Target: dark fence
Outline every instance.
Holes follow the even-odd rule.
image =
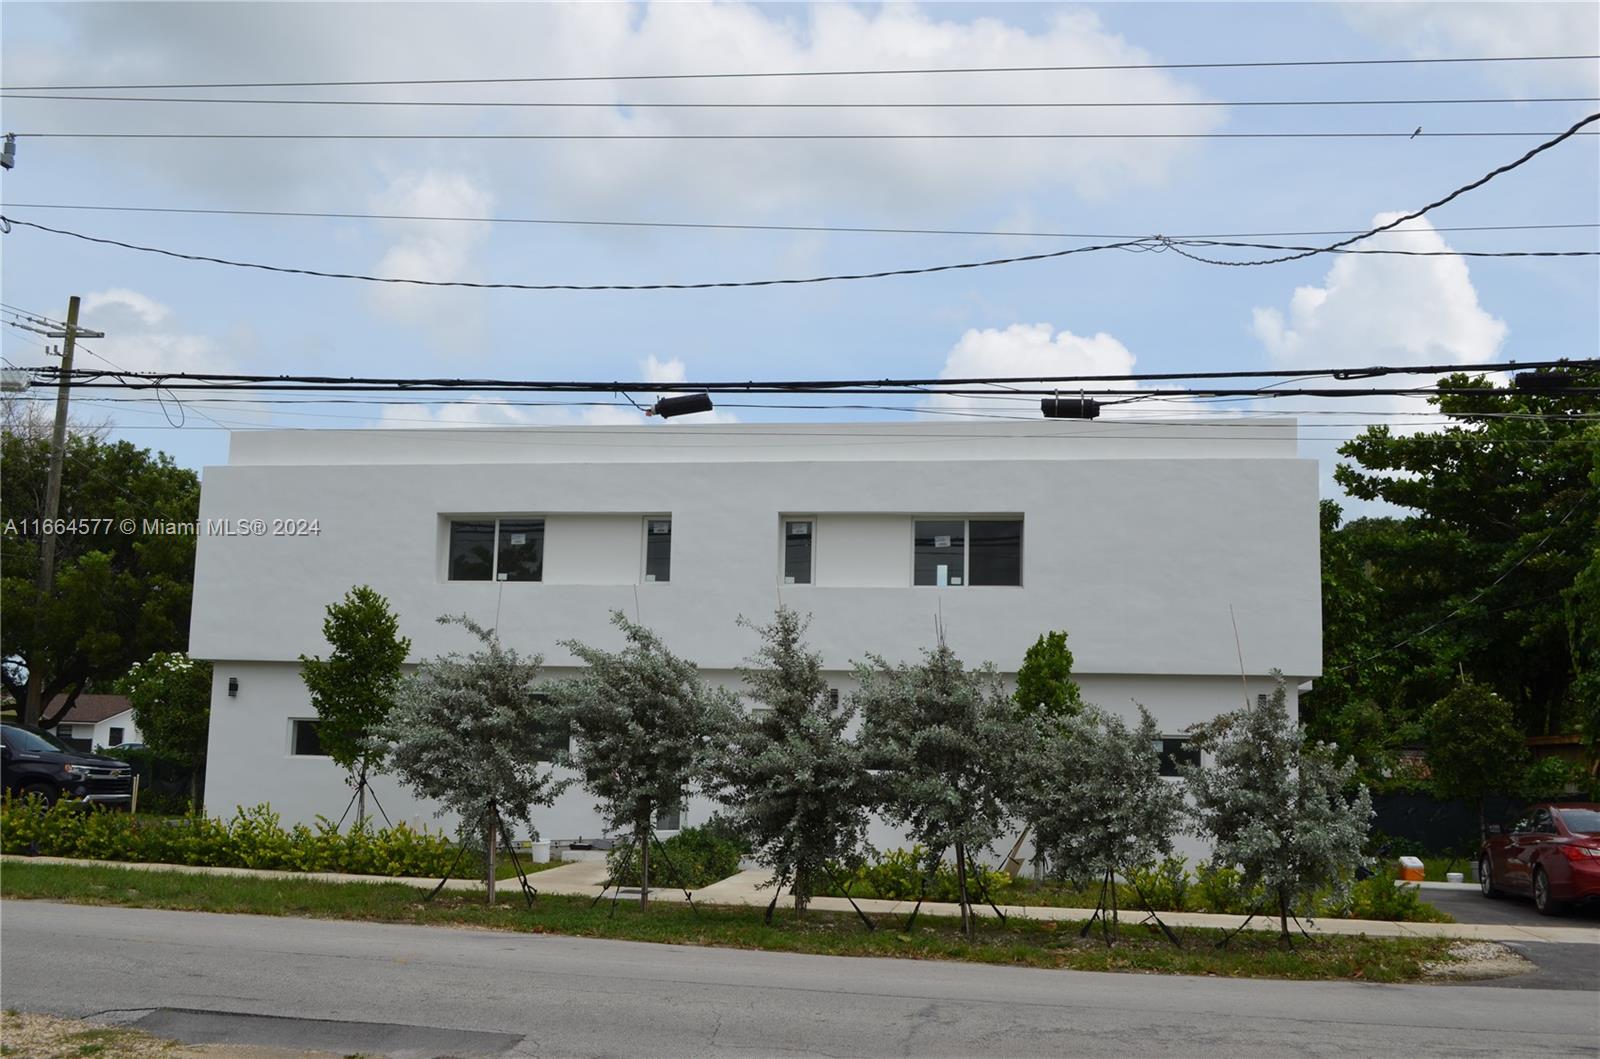
[[[1429,852],[1475,852],[1479,844],[1479,822],[1476,804],[1462,800],[1441,800],[1423,792],[1392,792],[1373,795],[1373,830],[1397,841],[1396,855],[1402,852],[1400,845],[1414,846]],[[1529,803],[1521,799],[1505,797],[1492,797],[1486,801],[1485,818],[1486,823],[1508,826],[1515,822]]]

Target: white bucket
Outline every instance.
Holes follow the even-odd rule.
[[[532,841],[529,846],[529,855],[532,862],[538,864],[548,863],[550,861],[551,845],[549,841]]]
[[[1464,875],[1460,872],[1446,872],[1446,881],[1450,883],[1460,883],[1464,882]]]

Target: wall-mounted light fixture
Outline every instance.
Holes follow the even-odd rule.
[[[677,416],[711,411],[713,407],[712,399],[705,393],[660,398],[653,407],[646,411],[646,416],[659,416],[664,419]]]
[[[238,693],[239,683],[238,678],[234,677],[230,677],[228,681],[228,696],[231,698],[236,698]]]

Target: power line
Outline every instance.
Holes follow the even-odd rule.
[[[0,92],[0,99],[236,105],[565,109],[723,109],[756,110],[862,109],[877,110],[926,109],[1057,109],[1321,107],[1538,104],[1600,101],[1597,96],[1557,97],[1511,97],[1246,100],[1216,101],[1209,100],[1033,101],[1012,102],[984,101],[887,102],[831,101],[799,102],[564,101],[492,100],[379,100],[226,98],[182,96],[112,96],[11,92]]]
[[[1540,257],[1587,257],[1600,256],[1600,251],[1588,250],[1544,251],[1478,251],[1453,249],[1437,250],[1420,250],[1393,248],[1352,249],[1347,247],[1323,248],[1252,242],[1212,240],[1178,240],[1167,238],[1163,240],[1164,247],[1192,260],[1203,263],[1228,265],[1266,263],[1270,262],[1237,262],[1214,259],[1184,251],[1183,246],[1213,246],[1288,251],[1306,251],[1305,256],[1322,253],[1357,255],[1432,257],[1509,258]]]
[[[871,68],[840,70],[743,71],[730,72],[587,75],[552,75],[527,77],[233,82],[141,84],[88,84],[0,86],[0,91],[13,92],[42,91],[105,91],[264,88],[405,86],[428,85],[561,83],[607,81],[655,81],[815,77],[1119,71],[1152,70],[1297,68],[1567,61],[1600,59],[1600,54],[1406,58],[1249,61],[918,68]]]
[[[1313,248],[1273,258],[1244,261],[1230,261],[1205,258],[1178,250],[1184,255],[1205,263],[1238,267],[1284,263],[1336,250],[1418,218],[1491,181],[1496,178],[1525,164],[1541,153],[1576,135],[1586,126],[1600,120],[1600,113],[1594,113],[1580,120],[1563,133],[1535,147],[1517,159],[1499,167],[1470,183],[1457,188],[1446,195],[1413,212],[1399,216],[1392,221],[1375,227],[1365,233],[1350,237],[1322,248]]]
[[[795,285],[936,273],[1044,260],[1109,249],[1150,250],[1159,247],[1177,249],[1177,241],[1162,237],[1097,244],[1036,254],[925,267],[796,278],[688,283],[622,284],[527,284],[383,277],[243,262],[206,255],[193,255],[73,232],[0,216],[0,224],[14,224],[90,242],[177,258],[272,272],[380,283],[482,289],[614,291],[703,289]],[[1239,266],[1281,263],[1336,251],[1420,217],[1520,166],[1577,134],[1586,126],[1600,120],[1600,112],[1585,117],[1566,130],[1503,165],[1419,209],[1361,233],[1320,248],[1312,248],[1269,259],[1235,262],[1212,259],[1177,251],[1204,263]]]
[[[43,209],[77,211],[320,219],[402,221],[713,230],[859,234],[886,234],[1112,240],[1139,240],[1147,236],[1128,234],[856,226],[756,224],[485,216],[397,214],[348,211],[306,211],[168,207],[10,202],[12,209]],[[1600,228],[1600,222],[1401,228],[1393,231],[1479,232],[1590,229]],[[1360,229],[1213,233],[1170,236],[1175,239],[1284,238],[1357,234]]]
[[[517,389],[547,392],[614,392],[619,390],[674,392],[755,392],[757,388],[777,392],[855,391],[865,387],[896,389],[940,387],[1005,386],[1027,384],[1062,386],[1116,382],[1157,382],[1264,378],[1287,379],[1328,378],[1346,381],[1400,375],[1439,375],[1547,369],[1587,371],[1600,369],[1600,358],[1561,359],[1408,365],[1360,365],[1296,369],[1249,369],[1193,372],[1153,372],[1114,374],[1090,374],[782,380],[662,381],[580,380],[521,380],[497,378],[353,376],[172,372],[109,372],[99,369],[74,369],[71,378],[97,382],[107,377],[156,384],[177,380],[219,386],[223,384],[299,384],[310,387],[364,386],[413,390],[488,389]],[[60,369],[50,364],[30,369],[50,378],[60,377]]]
[[[1137,132],[827,133],[316,133],[146,132],[15,132],[17,138],[39,139],[173,141],[462,141],[491,142],[648,141],[975,141],[1322,140],[1503,138],[1547,137],[1555,134],[1542,130],[1479,130],[1414,132],[1400,130],[1349,132]]]

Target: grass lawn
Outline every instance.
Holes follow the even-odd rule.
[[[801,920],[786,909],[767,927],[760,908],[704,907],[696,911],[682,905],[658,903],[642,914],[635,903],[621,902],[612,917],[608,902],[591,909],[589,898],[544,894],[530,912],[513,886],[492,909],[478,896],[446,891],[430,904],[422,891],[397,883],[335,883],[157,872],[110,866],[72,866],[7,862],[0,897],[170,909],[470,927],[639,941],[839,955],[955,960],[1031,967],[1249,977],[1397,982],[1423,978],[1425,962],[1449,962],[1450,939],[1325,936],[1297,940],[1293,950],[1280,950],[1272,933],[1246,931],[1221,950],[1214,946],[1222,932],[1194,929],[1182,931],[1183,949],[1177,949],[1150,929],[1136,926],[1137,914],[1125,919],[1118,944],[1108,950],[1097,933],[1080,940],[1076,924],[1013,920],[1005,925],[985,918],[975,939],[962,939],[955,920],[922,916],[914,932],[901,932],[902,920],[882,918],[877,932],[867,932],[853,915],[813,911]]]

